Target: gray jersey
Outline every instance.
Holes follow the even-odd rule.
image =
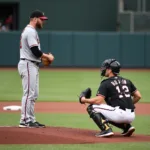
[[[27,25],[27,26],[24,30],[21,35],[20,46],[20,58],[23,58],[34,61],[41,62],[41,59],[36,57],[37,56],[34,56],[30,48],[34,46],[38,46],[39,50],[41,50],[40,46],[40,42],[38,34],[36,30],[31,25]]]

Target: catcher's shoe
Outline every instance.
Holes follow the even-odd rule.
[[[114,135],[114,134],[111,128],[109,128],[109,129],[101,131],[101,132],[96,134],[95,136],[98,137],[110,137]]]
[[[40,123],[36,121],[37,122],[33,122],[36,123],[39,127],[43,128],[47,127],[45,125]]]
[[[135,127],[134,127],[129,124],[127,124],[125,129],[124,130],[121,134],[122,135],[128,137],[130,137],[133,133],[135,131]]]

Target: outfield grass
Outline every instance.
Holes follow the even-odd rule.
[[[89,117],[88,114],[55,114],[49,113],[51,114],[41,113],[37,113],[36,118],[37,116],[37,120],[44,123],[48,126],[54,126],[65,127],[78,128],[87,129],[98,130],[99,132],[99,129]],[[150,119],[149,121],[150,116],[137,116],[133,124],[136,128],[136,133],[139,134],[143,134],[150,135]],[[20,114],[13,113],[15,114],[9,113],[0,113],[0,125],[3,126],[14,126],[19,125]],[[114,127],[113,128],[114,132],[122,132],[121,130]]]
[[[78,144],[66,145],[68,144],[63,145],[59,144],[61,145],[6,145],[8,146],[4,145],[0,145],[0,149],[3,150],[149,150],[150,148],[150,143],[146,143],[146,142],[144,143],[131,143],[125,144],[127,143],[108,144]]]
[[[78,99],[77,96],[81,91],[82,90],[88,87],[91,87],[93,92],[93,96],[95,95],[101,80],[99,70],[97,71],[93,71],[89,69],[89,71],[55,71],[48,71],[40,70],[40,93],[39,100],[44,101],[75,101]],[[22,89],[21,80],[19,76],[17,71],[13,70],[6,71],[2,70],[0,70],[0,84],[1,82],[0,91],[0,101],[4,101],[9,100],[9,101],[16,100],[20,100],[22,95]],[[132,80],[141,92],[143,97],[142,102],[150,102],[149,96],[150,82],[150,72],[146,72],[140,71],[142,72],[130,71],[124,71],[120,74]]]

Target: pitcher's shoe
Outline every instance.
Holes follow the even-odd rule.
[[[36,121],[37,122],[33,122],[36,123],[39,127],[43,128],[47,127],[45,125],[40,123]]]
[[[26,128],[27,126],[28,125],[24,123],[20,123],[19,126],[19,128]]]
[[[25,123],[20,123],[19,126],[21,128],[38,128],[39,126],[37,124],[30,121],[31,122]]]

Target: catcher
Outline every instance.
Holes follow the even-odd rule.
[[[107,59],[102,63],[101,70],[101,76],[103,77],[104,76],[108,78],[104,80],[103,80],[100,85],[95,98],[91,98],[91,94],[92,92],[90,88],[88,88],[82,92],[81,93],[79,97],[79,102],[82,104],[86,103],[91,104],[87,107],[87,111],[89,115],[100,129],[101,131],[94,136],[98,137],[109,137],[114,135],[112,129],[109,125],[109,123],[123,130],[122,135],[122,136],[126,136],[128,137],[132,135],[136,128],[131,125],[132,122],[135,118],[135,114],[134,110],[135,108],[134,104],[135,104],[141,99],[141,95],[140,93],[135,86],[131,81],[120,76],[118,76],[121,68],[120,63],[114,59]]]

